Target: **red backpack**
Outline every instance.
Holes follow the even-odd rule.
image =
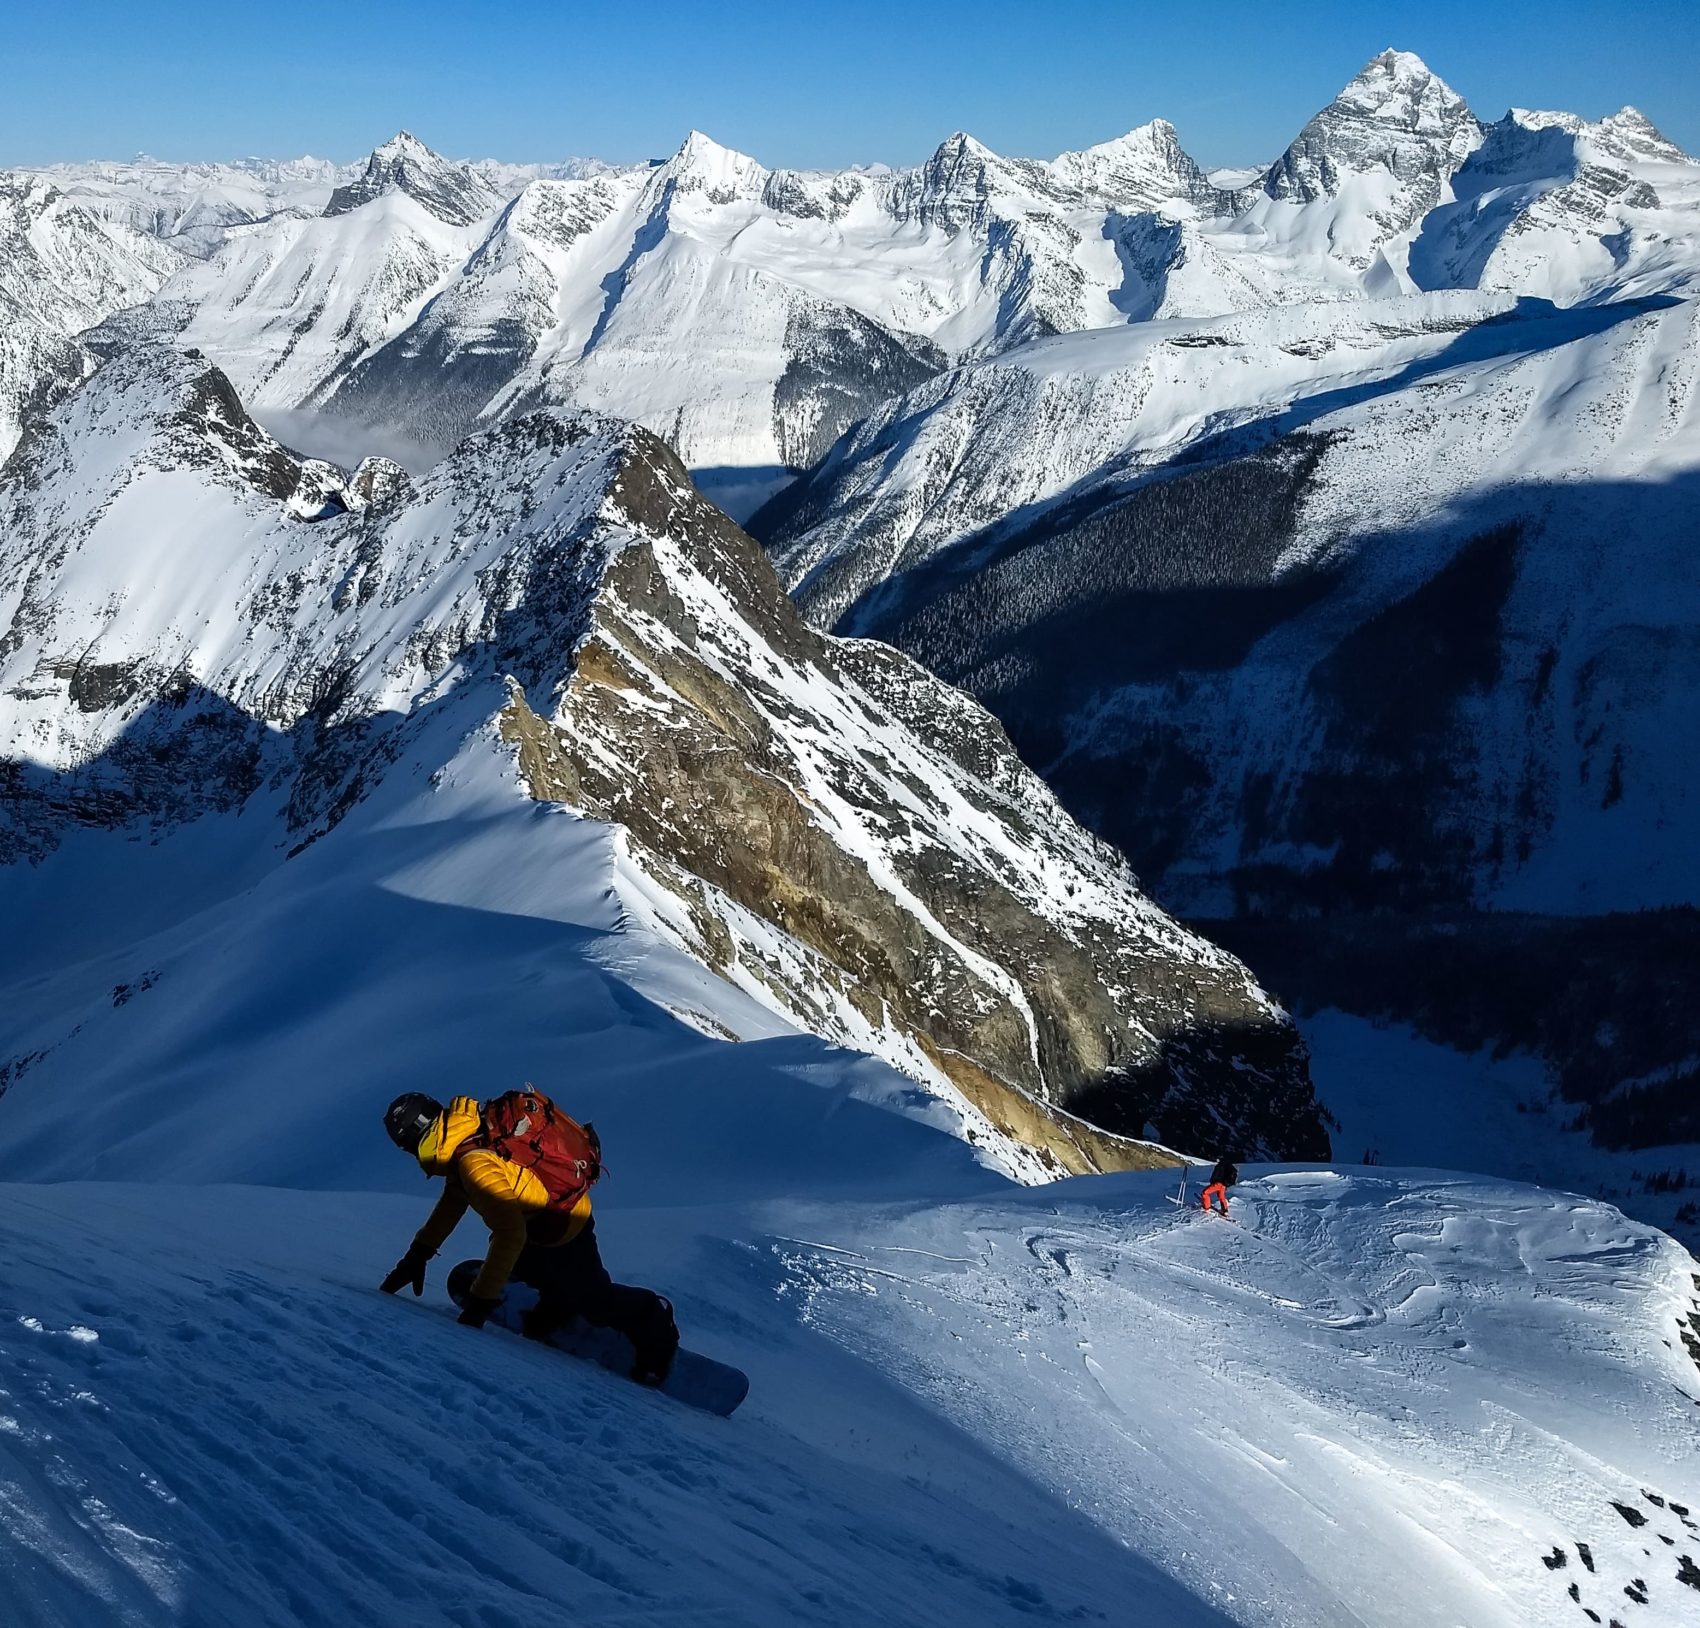
[[[483,1105],[481,1129],[462,1144],[461,1153],[479,1146],[533,1172],[547,1189],[549,1210],[570,1211],[602,1174],[600,1143],[592,1124],[580,1125],[529,1084],[523,1089],[508,1092]]]

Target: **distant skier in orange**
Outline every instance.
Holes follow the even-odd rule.
[[[1211,1173],[1209,1182],[1201,1194],[1201,1208],[1208,1212],[1212,1207],[1212,1196],[1216,1196],[1222,1216],[1228,1215],[1227,1188],[1237,1183],[1239,1173],[1236,1165],[1225,1153],[1216,1163]]]

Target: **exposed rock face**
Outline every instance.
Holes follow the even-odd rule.
[[[1439,201],[1443,184],[1480,142],[1480,127],[1464,101],[1412,54],[1389,50],[1374,58],[1329,106],[1313,117],[1265,177],[1264,189],[1272,199],[1306,204],[1338,196],[1351,178],[1385,171],[1394,187],[1379,209],[1380,222],[1388,237],[1405,229]]]
[[[385,504],[404,494],[412,483],[406,471],[392,460],[369,456],[358,465],[347,487],[354,507]]]
[[[475,171],[442,158],[404,130],[372,152],[362,176],[334,190],[323,212],[328,217],[346,214],[390,192],[403,192],[446,223],[466,227],[501,205],[501,193]]]
[[[622,823],[649,850],[713,886],[835,967],[843,995],[871,1023],[893,1024],[956,1079],[951,1060],[1061,1108],[1090,1096],[1097,1124],[1139,1136],[1150,1122],[1174,1139],[1210,1142],[1227,1126],[1248,1145],[1317,1149],[1322,1142],[1293,1034],[1237,966],[1151,908],[1115,854],[1074,828],[982,710],[885,646],[822,639],[801,623],[755,545],[699,496],[666,448],[639,431],[630,439],[610,501],[640,535],[608,568],[553,721],[562,751],[545,767],[534,743],[533,789]],[[1255,1083],[1256,1112],[1211,1100],[1239,1067]]]
[[[1265,925],[1228,937],[1288,999],[1405,1024],[1470,1055],[1494,1047],[1543,1055],[1570,1118],[1608,1145],[1687,1142],[1695,1131],[1693,1022],[1674,990],[1696,954],[1700,861],[1690,835],[1700,759],[1700,630],[1691,583],[1700,519],[1700,303],[1665,296],[1568,310],[1503,297],[1476,307],[1452,295],[1380,304],[1363,327],[1349,307],[1070,337],[936,381],[872,419],[772,509],[774,554],[816,625],[887,639],[985,702],[1074,816],[1131,855],[1159,900],[1215,933],[1227,917]]]
[[[156,346],[117,353],[70,404],[1,498],[0,724],[11,762],[6,837],[15,857],[53,842],[68,821],[185,820],[210,807],[277,807],[280,845],[299,847],[383,783],[418,723],[509,680],[499,712],[533,793],[619,823],[635,854],[678,905],[674,931],[725,975],[827,1036],[879,1052],[940,1092],[958,1091],[1057,1169],[1103,1168],[1161,1156],[1080,1124],[1067,1111],[1088,1105],[1099,1127],[1207,1148],[1226,1137],[1245,1154],[1326,1152],[1328,1142],[1286,1017],[1237,961],[1182,929],[1145,898],[1113,851],[1073,826],[984,713],[901,656],[811,632],[797,615],[757,546],[697,495],[676,458],[646,432],[588,415],[532,414],[470,441],[414,487],[397,482],[381,502],[343,484],[345,509],[304,525],[302,493],[317,476],[253,427],[218,373]],[[103,582],[173,580],[170,596],[134,596],[114,608]],[[164,563],[186,549],[197,566],[187,578]]]

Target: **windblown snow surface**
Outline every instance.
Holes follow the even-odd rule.
[[[495,741],[473,742],[429,783],[398,780],[285,867],[256,865],[264,837],[216,815],[152,844],[92,831],[0,879],[0,909],[39,928],[0,946],[5,1008],[81,1016],[33,1043],[82,1064],[92,1120],[18,1069],[0,1108],[0,1595],[8,1628],[354,1623],[383,1625],[1025,1623],[1492,1625],[1700,1621],[1696,1371],[1678,1336],[1693,1304],[1695,1263],[1672,1241],[1600,1204],[1510,1183],[1425,1172],[1247,1169],[1231,1223],[1179,1210],[1165,1173],[1022,1188],[986,1168],[931,1098],[880,1064],[796,1034],[662,940],[613,829],[525,799]],[[458,1328],[441,1288],[447,1265],[483,1246],[470,1223],[435,1265],[424,1301],[375,1292],[433,1195],[383,1137],[378,1110],[398,1088],[489,1091],[531,1077],[598,1122],[613,1172],[598,1192],[601,1244],[615,1274],[668,1292],[691,1346],[745,1368],[753,1394],[730,1422],[705,1416],[502,1333]]]

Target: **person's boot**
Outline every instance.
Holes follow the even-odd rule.
[[[680,1342],[680,1337],[669,1301],[657,1294],[657,1310],[650,1328],[646,1330],[641,1341],[634,1338],[635,1358],[630,1376],[639,1383],[654,1387],[663,1385],[670,1373]]]

